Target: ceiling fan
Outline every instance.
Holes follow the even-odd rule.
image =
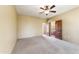
[[[48,5],[43,6],[45,7],[40,7],[41,10],[44,10],[40,12],[40,14],[45,13],[47,15],[51,12],[52,13],[56,13],[56,11],[52,10],[52,9],[57,6],[53,5],[51,7]]]

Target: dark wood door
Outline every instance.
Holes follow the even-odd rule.
[[[55,22],[55,31],[56,29],[55,33],[55,37],[61,39],[62,39],[62,20],[59,20]]]

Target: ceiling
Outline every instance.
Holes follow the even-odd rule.
[[[18,15],[30,16],[34,16],[42,18],[47,18],[60,14],[68,11],[75,8],[79,7],[78,5],[56,5],[56,7],[51,10],[56,10],[56,13],[48,13],[50,14],[46,16],[43,12],[43,14],[38,13],[40,12],[40,7],[44,5],[17,5],[16,8]],[[51,5],[50,4],[50,6],[51,6]]]

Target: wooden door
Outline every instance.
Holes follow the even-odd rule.
[[[55,22],[55,28],[56,32],[54,33],[56,33],[55,37],[61,39],[62,39],[62,20],[59,20]]]

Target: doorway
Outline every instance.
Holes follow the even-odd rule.
[[[51,22],[51,27],[50,25],[51,29],[49,28],[50,32],[51,30],[50,34],[51,32],[50,36],[52,36],[52,35],[59,39],[62,39],[62,20],[57,20],[53,22]],[[52,30],[52,28],[53,28],[53,29]]]

